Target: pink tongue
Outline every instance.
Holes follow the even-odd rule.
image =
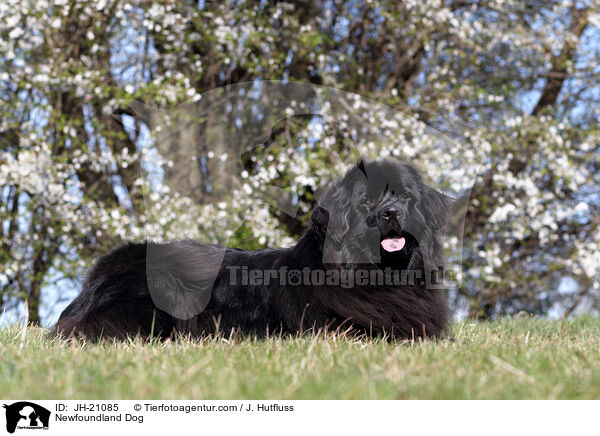
[[[405,239],[402,237],[398,238],[390,238],[384,239],[381,243],[383,249],[389,252],[400,251],[404,247],[405,243]]]

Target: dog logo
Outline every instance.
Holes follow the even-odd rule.
[[[14,433],[16,429],[48,429],[50,416],[51,412],[43,407],[31,402],[22,401],[8,405],[4,405],[6,417],[6,428],[9,433]]]

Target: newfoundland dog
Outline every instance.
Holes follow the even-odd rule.
[[[295,245],[289,248],[247,251],[187,240],[169,243],[129,243],[99,259],[88,275],[82,291],[63,312],[52,331],[54,335],[84,337],[89,339],[110,338],[120,339],[135,336],[167,338],[182,334],[196,337],[233,331],[263,337],[272,333],[292,334],[309,330],[342,330],[370,336],[385,335],[389,338],[437,337],[445,330],[449,316],[446,296],[436,280],[444,266],[441,239],[449,213],[450,199],[424,183],[417,171],[410,164],[389,160],[360,163],[320,196],[311,216],[311,226]]]

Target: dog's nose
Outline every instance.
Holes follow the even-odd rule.
[[[397,218],[397,212],[396,210],[392,208],[390,208],[383,210],[381,213],[381,218],[385,219],[383,220],[391,221]]]

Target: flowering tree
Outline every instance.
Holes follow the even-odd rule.
[[[27,299],[29,321],[40,321],[40,302],[73,297],[77,279],[95,256],[126,240],[188,236],[250,248],[291,243],[305,228],[318,189],[351,164],[357,151],[367,157],[390,156],[418,161],[423,173],[456,198],[457,216],[465,216],[462,259],[465,275],[461,286],[453,295],[455,305],[470,315],[482,318],[521,311],[567,314],[579,308],[598,308],[600,288],[598,168],[598,53],[600,28],[598,5],[593,1],[433,0],[421,1],[175,2],[163,1],[5,1],[0,3],[0,237],[0,304],[9,309]],[[318,92],[291,100],[265,132],[250,129],[269,106],[257,93],[258,111],[250,106],[247,92],[261,88],[256,79],[294,81],[341,89],[349,95],[319,87],[324,103],[314,107]],[[161,135],[159,118],[184,102],[204,105],[195,122]],[[272,205],[268,186],[280,187],[298,213],[293,216]],[[472,192],[464,180],[477,171],[479,175]],[[186,154],[172,153],[184,142]],[[144,166],[144,155],[159,159]],[[235,143],[241,129],[248,140]],[[155,109],[134,105],[138,100]]]

